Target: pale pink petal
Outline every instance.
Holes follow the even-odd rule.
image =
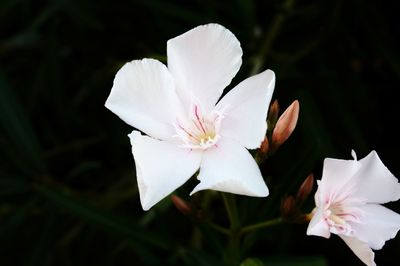
[[[368,202],[375,203],[385,203],[391,201],[397,201],[400,197],[400,184],[397,179],[386,167],[382,162],[376,152],[374,150],[358,162],[362,165],[354,178],[358,180],[358,189],[355,195],[356,196],[367,199]]]
[[[216,106],[216,110],[224,114],[224,118],[221,123],[220,135],[231,138],[237,141],[247,148],[252,149],[260,147],[262,141],[264,140],[267,128],[266,118],[275,83],[275,77],[274,72],[269,69],[259,74],[251,77],[243,81],[226,94]]]
[[[355,160],[345,160],[329,158],[324,159],[322,178],[320,182],[318,182],[318,188],[320,200],[324,201],[330,198],[332,199],[342,193],[342,194],[346,193],[354,187],[355,183],[353,179],[354,175],[357,171],[361,165]]]
[[[155,138],[162,139],[168,139],[176,133],[172,124],[175,119],[175,115],[178,111],[175,109],[179,107],[178,99],[174,87],[174,82],[167,68],[161,62],[151,59],[144,59],[142,60],[136,60],[125,64],[116,74],[111,92],[106,102],[105,106],[120,117],[124,121],[134,127]]]
[[[361,223],[354,223],[352,226],[354,230],[355,237],[356,237],[365,242],[373,249],[381,249],[387,240],[391,239],[395,237],[400,228],[400,215],[383,206],[376,204],[367,204],[359,207],[364,214]]]
[[[237,142],[227,139],[222,139],[217,143],[217,147],[210,148],[204,152],[203,159],[200,168],[200,172],[198,178],[200,182],[191,193],[192,194],[198,191],[206,189],[210,189],[244,195],[259,197],[266,197],[269,193],[258,166],[253,158],[247,150]]]
[[[313,216],[311,220],[307,229],[307,235],[311,235],[320,236],[325,238],[329,238],[331,234],[328,225],[324,219],[322,210],[318,208],[313,212]]]
[[[129,136],[131,141],[133,154],[135,161],[137,178],[140,195],[140,199],[143,209],[147,210],[183,184],[196,172],[199,167],[201,159],[201,152],[180,148],[174,144],[164,141],[157,140],[146,136],[141,135],[138,131],[133,131]]]
[[[374,253],[367,243],[363,242],[356,238],[342,235],[339,235],[359,259],[365,264],[369,266],[376,266],[375,262],[374,261]]]
[[[186,104],[194,103],[201,105],[201,109],[207,112],[211,111],[224,89],[231,81],[238,71],[241,65],[242,50],[239,42],[233,34],[229,30],[218,24],[207,24],[195,28],[175,38],[169,40],[167,43],[168,67],[176,81],[178,92]]]

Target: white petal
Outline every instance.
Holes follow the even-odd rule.
[[[397,201],[400,197],[400,184],[397,179],[386,167],[382,162],[376,152],[372,151],[369,155],[359,161],[361,166],[355,177],[358,181],[358,189],[356,195],[360,197],[365,198],[372,203],[385,203],[391,201]]]
[[[266,197],[269,193],[258,166],[253,158],[247,150],[238,143],[227,139],[222,139],[217,143],[217,147],[210,148],[204,152],[199,174],[198,178],[200,182],[191,193],[192,194],[198,191],[206,189],[210,189],[244,195],[260,197]]]
[[[227,137],[232,138],[240,143],[249,149],[253,149],[258,148],[265,137],[267,126],[266,120],[268,109],[274,88],[275,82],[275,77],[274,72],[269,69],[259,74],[251,77],[243,81],[234,88],[226,95],[225,95],[217,105],[216,109],[224,114],[224,118],[222,121],[220,134]]]
[[[391,239],[395,237],[400,228],[400,215],[392,211],[387,208],[377,204],[367,204],[359,208],[364,212],[364,216],[362,219],[362,223],[356,223],[351,227],[353,227],[355,236],[361,240],[369,244],[370,247],[374,249],[381,249],[387,240]]]
[[[340,194],[348,194],[348,192],[354,188],[355,182],[353,179],[354,175],[358,170],[360,166],[359,162],[355,160],[345,160],[329,158],[324,159],[322,178],[320,182],[318,182],[318,190],[319,200],[322,201],[332,198],[340,197]]]
[[[201,159],[201,152],[181,148],[171,143],[154,139],[146,136],[142,136],[138,131],[133,131],[129,136],[131,140],[133,154],[137,171],[137,178],[140,195],[140,199],[143,209],[147,210],[183,184],[196,172],[199,167]]]
[[[174,82],[166,66],[157,60],[149,59],[137,60],[125,64],[116,74],[111,92],[106,102],[105,106],[127,123],[136,128],[155,138],[162,139],[169,139],[175,132],[172,124],[178,111],[175,109],[179,106],[177,102],[177,96],[174,87]]]
[[[359,259],[365,264],[369,266],[376,266],[375,262],[374,261],[374,253],[368,245],[368,244],[357,239],[357,238],[345,236],[343,235],[339,235]]]
[[[178,92],[186,104],[197,103],[206,112],[211,111],[224,89],[231,81],[238,71],[241,65],[242,50],[239,42],[231,32],[222,26],[217,24],[207,24],[195,28],[175,38],[169,40],[167,43],[168,67],[176,81]]]
[[[311,235],[320,236],[325,238],[329,238],[331,234],[329,228],[329,227],[325,220],[324,221],[323,213],[318,207],[314,212],[311,220],[307,229],[307,235]]]

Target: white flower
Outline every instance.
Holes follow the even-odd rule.
[[[394,238],[400,228],[400,215],[379,204],[398,200],[400,196],[400,183],[383,164],[375,151],[358,161],[353,150],[354,161],[325,158],[322,178],[318,184],[318,189],[315,195],[316,208],[313,212],[313,217],[308,227],[307,234],[329,238],[331,233],[336,234],[341,237],[354,253],[367,265],[375,265],[373,249],[377,250],[381,249],[387,240]]]
[[[143,209],[147,210],[184,183],[200,168],[198,178],[200,182],[190,194],[206,189],[211,189],[250,196],[265,197],[269,192],[256,163],[247,149],[258,148],[265,136],[267,127],[266,118],[268,108],[275,84],[275,77],[272,71],[268,70],[244,80],[218,101],[225,88],[240,69],[242,52],[239,41],[229,30],[218,24],[209,24],[197,27],[167,42],[168,68],[160,62],[152,59],[135,60],[124,65],[116,75],[110,95],[106,102],[106,107],[116,114],[124,121],[147,135],[134,131],[129,135],[136,166],[140,198]]]

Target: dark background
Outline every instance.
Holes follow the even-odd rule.
[[[298,127],[292,136],[271,159],[262,165],[262,171],[269,181],[270,196],[265,199],[237,197],[242,224],[249,224],[278,216],[281,197],[286,194],[294,194],[302,181],[312,171],[320,179],[323,159],[327,157],[350,159],[350,152],[353,148],[361,159],[374,149],[394,175],[400,178],[398,125],[400,121],[397,98],[400,76],[398,7],[394,5],[395,1],[277,1],[254,1],[248,0],[218,1],[204,0],[190,1],[134,0],[128,1],[0,0],[0,265],[219,265],[226,239],[203,225],[194,223],[175,209],[168,197],[148,212],[143,212],[140,206],[130,145],[127,135],[132,129],[104,107],[116,71],[127,61],[148,57],[166,61],[166,41],[198,25],[213,22],[222,24],[236,35],[244,49],[243,64],[232,86],[254,73],[269,68],[275,71],[277,78],[274,100],[278,98],[283,110],[296,98],[301,104]],[[286,224],[257,232],[246,238],[242,257],[259,257],[269,265],[363,265],[337,236],[328,240],[305,236],[306,225]],[[400,241],[398,236],[375,254],[377,265],[396,265]],[[208,215],[221,225],[228,226],[226,215],[218,193],[207,193]],[[193,185],[191,181],[175,193],[199,206],[205,206],[205,192],[191,198],[187,195]],[[306,213],[313,208],[312,195],[303,208]],[[400,212],[400,203],[390,203],[389,207]]]

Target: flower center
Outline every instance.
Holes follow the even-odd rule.
[[[208,116],[203,116],[198,106],[199,105],[194,105],[187,118],[188,119],[178,119],[174,125],[176,130],[176,136],[184,143],[179,146],[192,149],[207,149],[210,147],[215,146],[220,137],[218,133],[223,116],[222,113],[213,112]]]
[[[336,202],[331,204],[327,204],[324,214],[324,218],[329,226],[332,233],[346,235],[351,236],[355,233],[353,229],[352,224],[356,223],[360,223],[363,214],[361,210],[355,206],[347,206],[342,202]]]

